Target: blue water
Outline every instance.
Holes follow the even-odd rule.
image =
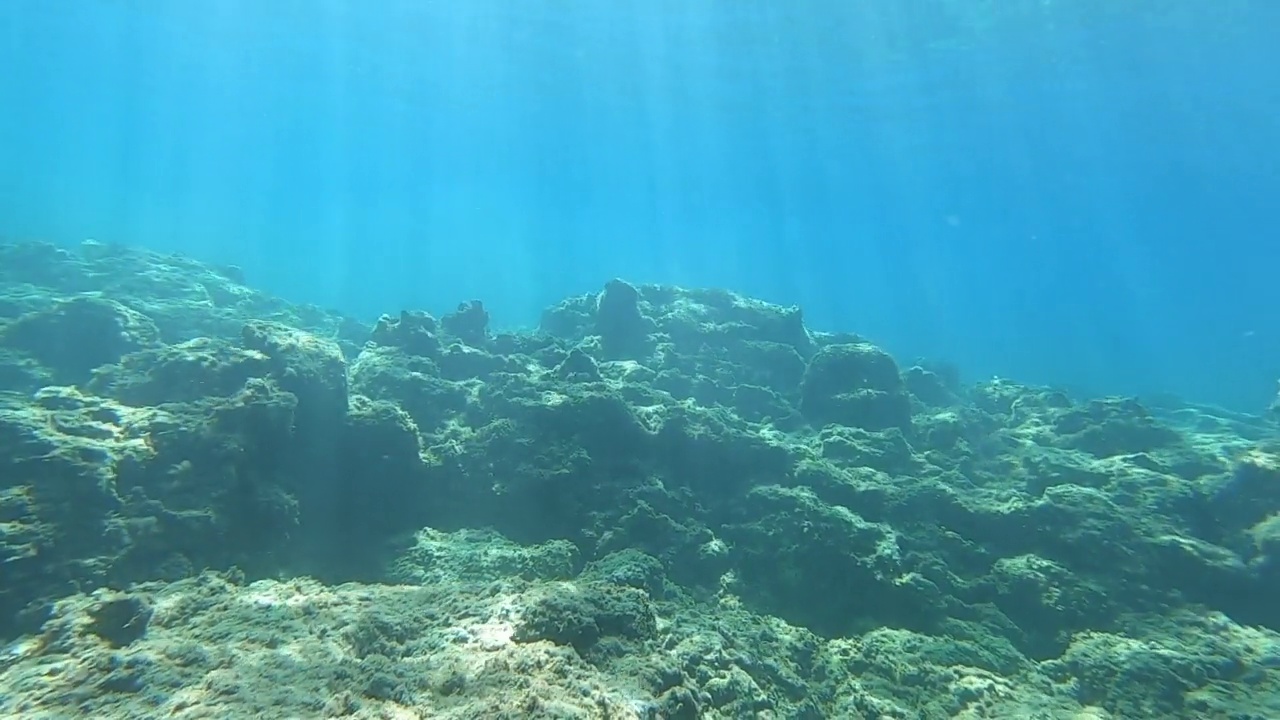
[[[444,312],[463,299],[482,298],[501,325],[533,325],[541,308],[569,294],[597,290],[608,278],[725,287],[780,303],[803,305],[811,328],[857,330],[906,360],[923,355],[953,360],[971,380],[994,374],[1103,392],[1170,392],[1249,411],[1267,405],[1280,375],[1280,246],[1276,215],[1280,186],[1280,4],[1273,0],[1029,1],[940,0],[736,1],[459,0],[451,2],[13,0],[0,5],[0,236],[125,242],[241,265],[258,288],[366,316],[412,307]]]

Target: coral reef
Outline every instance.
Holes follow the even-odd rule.
[[[415,310],[370,325],[253,291],[233,269],[92,242],[74,250],[28,242],[0,246],[0,714],[6,717],[855,718],[1273,718],[1280,708],[1280,431],[1276,416],[1244,417],[1168,402],[1149,407],[1132,398],[1085,399],[1001,379],[966,385],[942,362],[901,363],[863,337],[809,331],[801,313],[725,292],[613,282],[545,310],[538,332],[498,333],[478,300],[439,319]]]

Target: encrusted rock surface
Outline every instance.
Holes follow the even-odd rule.
[[[1128,398],[1083,399],[1002,379],[967,385],[944,363],[902,363],[861,336],[808,331],[801,313],[721,291],[609,282],[598,292],[547,309],[538,333],[501,333],[477,300],[439,319],[412,309],[367,325],[310,307],[295,307],[246,287],[236,270],[92,242],[73,250],[31,243],[0,247],[0,717],[215,718],[1238,718],[1280,718],[1280,432],[1276,419]]]

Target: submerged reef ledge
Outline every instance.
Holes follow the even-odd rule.
[[[720,291],[609,281],[599,293],[569,298],[544,312],[537,332],[495,333],[482,302],[467,302],[442,318],[410,310],[369,325],[313,307],[294,305],[247,287],[238,271],[122,246],[0,244],[0,716],[28,718],[862,718],[913,720],[940,718],[1280,718],[1280,416],[1250,417],[1163,400],[1084,398],[1004,379],[965,384],[946,363],[903,363],[858,335],[808,330],[800,312]]]

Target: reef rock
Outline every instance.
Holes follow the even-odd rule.
[[[945,362],[900,363],[857,334],[811,332],[801,312],[723,291],[615,281],[546,309],[538,332],[495,332],[477,300],[440,317],[409,309],[371,325],[254,291],[235,269],[93,242],[74,248],[0,244],[0,715],[7,717],[205,717],[984,718],[1280,718],[1280,468],[1274,418],[1231,415],[1166,399],[1088,398],[1001,378],[967,385]]]

